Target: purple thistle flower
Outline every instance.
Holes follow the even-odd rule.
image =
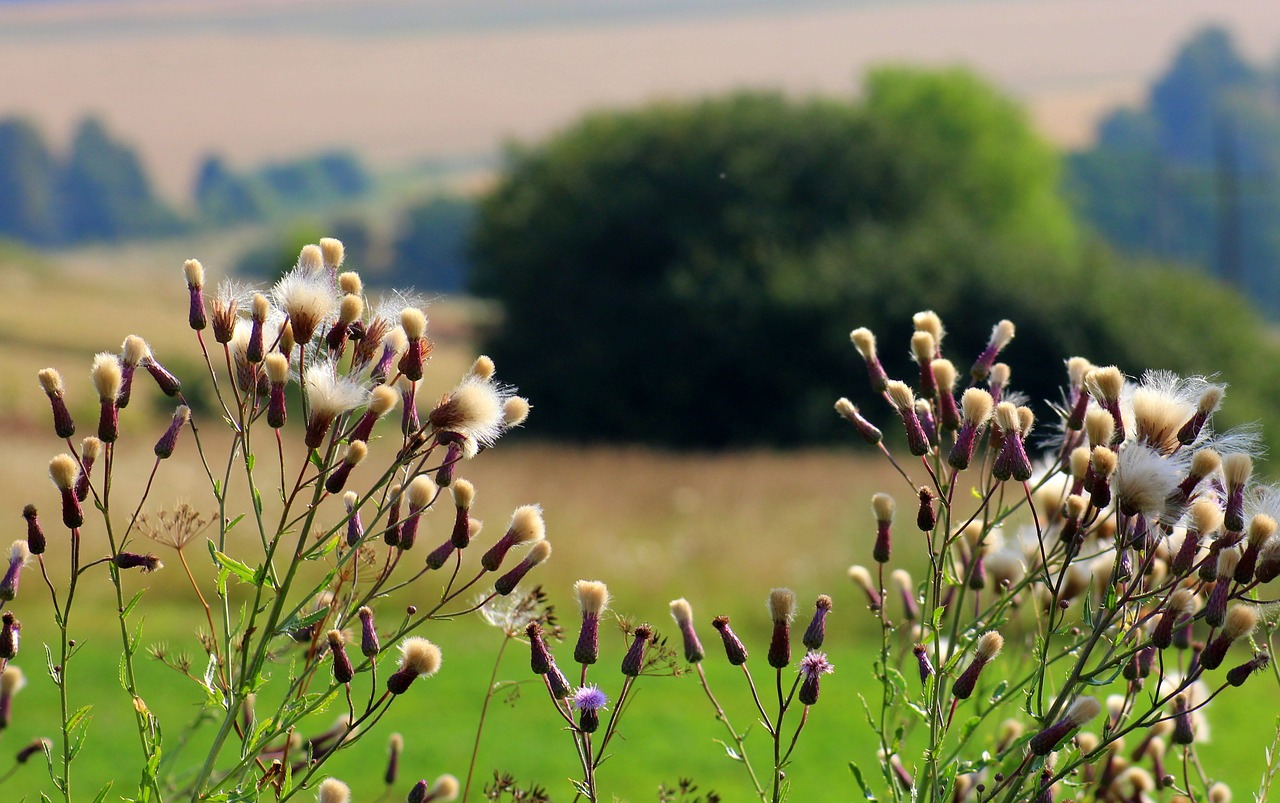
[[[829,674],[834,672],[834,667],[828,660],[825,653],[810,651],[801,659],[798,670],[802,678],[801,686],[798,695],[800,702],[805,705],[812,705],[816,703],[819,695],[819,682],[821,674]]]
[[[599,727],[599,711],[605,709],[608,701],[604,692],[594,685],[587,685],[581,687],[573,692],[570,702],[572,707],[579,711],[579,729],[585,733],[593,733]]]

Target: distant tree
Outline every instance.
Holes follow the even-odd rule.
[[[305,245],[318,242],[321,237],[329,236],[329,232],[315,222],[294,222],[285,232],[271,234],[241,254],[236,264],[236,274],[252,277],[257,280],[274,281],[296,265],[299,253]]]
[[[198,171],[194,192],[196,204],[203,221],[217,225],[222,225],[261,220],[270,202],[260,184],[249,177],[238,175],[229,169],[221,157],[210,154],[202,163]]]
[[[100,121],[90,118],[83,121],[76,130],[69,159],[62,171],[59,194],[65,215],[65,232],[69,240],[113,240],[131,236],[169,233],[180,228],[182,222],[154,194],[140,162],[133,150],[111,138]]]
[[[420,288],[455,293],[464,289],[469,269],[466,248],[475,220],[475,204],[471,200],[454,197],[440,197],[409,207],[402,217],[395,234],[393,271],[397,282],[410,284]]]
[[[61,237],[60,213],[57,195],[58,168],[39,131],[31,122],[20,118],[11,118],[0,121],[0,200],[0,237],[8,237],[34,244],[47,245],[56,243]]]
[[[485,344],[503,370],[543,404],[542,431],[572,437],[711,446],[748,442],[797,442],[828,434],[835,414],[816,410],[812,390],[850,361],[849,328],[886,322],[881,314],[862,320],[826,302],[855,294],[873,270],[894,277],[891,266],[823,264],[822,281],[810,280],[816,249],[832,239],[868,226],[889,232],[922,220],[947,219],[975,234],[962,242],[1032,243],[1060,261],[1078,247],[1070,212],[1057,194],[1058,164],[1052,151],[1030,132],[1020,109],[968,73],[894,70],[872,74],[862,104],[823,100],[791,101],[777,95],[744,94],[689,104],[662,104],[631,112],[596,114],[536,149],[513,151],[504,178],[482,202],[474,242],[476,291],[503,302],[505,323]],[[985,336],[993,322],[964,314],[948,323],[974,339]],[[949,270],[954,253],[935,251],[934,270]]]
[[[331,152],[316,156],[271,164],[260,169],[257,174],[274,196],[285,205],[297,207],[315,206],[355,197],[368,190],[373,183],[364,168],[353,154],[342,152]]]

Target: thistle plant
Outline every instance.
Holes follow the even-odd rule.
[[[1264,587],[1280,575],[1280,488],[1259,482],[1252,469],[1259,450],[1256,429],[1216,430],[1213,423],[1227,387],[1213,379],[1150,370],[1134,381],[1115,366],[1095,366],[1082,357],[1068,359],[1064,395],[1048,423],[1038,422],[1009,365],[996,361],[1015,335],[1013,323],[1001,320],[972,366],[967,388],[956,388],[956,366],[943,354],[944,329],[936,314],[915,315],[911,352],[919,377],[894,381],[879,360],[874,334],[861,328],[851,338],[885,407],[885,420],[895,419],[909,458],[894,454],[872,416],[842,398],[835,407],[861,438],[881,451],[902,481],[895,498],[910,499],[915,516],[894,515],[908,506],[881,492],[871,500],[869,565],[852,565],[848,571],[881,635],[871,670],[883,694],[864,702],[867,721],[881,744],[877,763],[851,756],[854,780],[868,799],[951,801],[1154,800],[1227,800],[1231,792],[1197,756],[1207,706],[1270,665],[1270,596]],[[1271,765],[1257,795],[1265,800],[1275,770]],[[909,573],[920,566],[925,574],[919,583]]]
[[[94,357],[90,371],[97,412],[86,439],[74,440],[86,425],[72,418],[74,393],[54,367],[38,374],[63,451],[48,462],[54,493],[23,508],[27,537],[13,543],[0,585],[0,728],[26,713],[14,701],[42,641],[61,710],[49,738],[19,755],[45,754],[54,788],[69,803],[92,794],[78,783],[74,764],[88,740],[90,701],[79,694],[76,679],[97,669],[80,661],[82,586],[109,582],[116,606],[121,674],[137,736],[138,800],[286,800],[301,795],[335,803],[353,799],[348,785],[323,773],[330,756],[362,745],[400,698],[432,694],[427,680],[448,662],[430,637],[433,622],[474,614],[513,590],[550,553],[540,507],[522,506],[503,537],[487,543],[471,513],[476,489],[462,476],[469,462],[526,418],[530,405],[495,378],[494,363],[483,356],[433,407],[419,392],[431,350],[420,300],[400,293],[374,304],[355,272],[343,271],[342,243],[328,239],[302,249],[296,266],[273,286],[259,291],[227,281],[207,300],[204,266],[192,259],[183,267],[190,300],[187,318],[212,386],[214,415],[199,414],[157,352],[138,335]],[[144,652],[144,596],[134,576],[164,570],[165,564],[180,566],[204,622],[199,662],[156,645],[149,654],[178,673],[198,711],[188,730],[209,729],[199,754],[148,706],[137,668]],[[116,450],[142,427],[121,426],[145,397],[170,399],[174,413],[155,439],[153,464],[138,498],[121,498]],[[384,794],[414,801],[454,799],[457,780],[400,781],[400,741],[393,739]],[[198,465],[209,492],[190,502],[154,498],[155,479],[179,456]],[[53,608],[52,626],[20,621],[25,599],[47,592]],[[419,544],[426,518],[442,519],[451,537],[442,544]],[[316,718],[333,709],[342,712],[336,725],[320,731]],[[396,612],[387,598],[398,592],[416,602]],[[65,562],[45,550],[53,540],[66,543]]]

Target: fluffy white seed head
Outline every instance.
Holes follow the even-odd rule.
[[[395,408],[399,401],[400,394],[389,386],[383,385],[371,390],[368,410],[378,417],[382,417]]]
[[[20,563],[25,566],[32,556],[26,540],[15,540],[11,546],[9,558],[10,563]]]
[[[338,239],[330,237],[325,237],[320,239],[318,244],[321,254],[323,266],[328,269],[335,270],[343,264],[345,257],[345,249],[343,243]]]
[[[1223,471],[1229,488],[1238,488],[1244,486],[1248,482],[1252,472],[1253,463],[1251,455],[1244,453],[1233,453],[1226,455],[1223,459]]]
[[[400,670],[413,673],[420,677],[431,676],[439,670],[442,660],[441,649],[436,645],[423,637],[411,637],[404,640],[400,645],[401,657]]]
[[[505,428],[510,429],[522,425],[527,418],[531,409],[530,403],[524,397],[512,396],[503,403],[503,422]]]
[[[96,461],[102,454],[104,445],[102,441],[95,436],[88,436],[82,440],[81,454],[84,461]]]
[[[883,493],[875,493],[872,498],[872,508],[876,521],[881,522],[888,523],[892,522],[895,509],[895,501],[890,495]]]
[[[1224,512],[1217,500],[1210,498],[1200,497],[1191,506],[1188,513],[1190,527],[1196,532],[1204,535],[1208,535],[1216,532],[1222,527],[1224,519]]]
[[[55,456],[50,462],[49,467],[50,477],[57,487],[64,490],[70,489],[74,486],[79,474],[79,466],[74,457],[66,454]]]
[[[432,784],[427,793],[427,800],[444,802],[456,800],[459,794],[460,786],[458,779],[454,776],[449,774],[445,774],[438,777]]]
[[[789,589],[783,588],[775,588],[770,591],[768,603],[771,619],[775,622],[790,621],[794,614],[795,606],[795,593]]]
[[[891,402],[899,412],[909,411],[914,410],[914,394],[911,388],[906,383],[896,380],[892,380],[887,383],[886,390]]]
[[[607,607],[609,600],[609,593],[605,583],[597,581],[578,580],[573,587],[581,611],[585,614],[599,616]]]
[[[1158,451],[1142,443],[1132,442],[1120,452],[1117,470],[1113,479],[1113,492],[1121,507],[1145,513],[1163,515],[1169,498],[1182,479],[1187,461],[1181,461],[1161,455]]]
[[[876,339],[873,333],[864,327],[853,330],[850,335],[850,339],[861,356],[866,360],[871,360],[876,358]]]
[[[693,617],[692,605],[684,598],[680,598],[670,602],[670,610],[673,618],[679,627],[683,628],[688,626],[692,623]]]
[[[995,406],[995,418],[997,423],[1004,432],[1021,432],[1021,421],[1019,416],[1018,409],[1015,405],[1009,402],[1001,402]]]
[[[1069,380],[1072,387],[1082,387],[1088,372],[1094,368],[1089,360],[1085,358],[1077,356],[1068,359],[1066,362]]]
[[[472,482],[463,478],[456,478],[450,486],[450,491],[456,508],[468,509],[472,506],[475,496],[475,488]]]
[[[1123,388],[1125,379],[1123,373],[1115,366],[1105,366],[1107,367],[1096,368],[1086,375],[1085,383],[1091,395],[1099,401],[1118,402]]]
[[[522,562],[532,566],[538,565],[546,561],[549,557],[552,551],[551,543],[545,540],[540,540],[531,547]]]
[[[355,507],[359,499],[359,495],[354,491],[349,491],[344,492],[343,497],[344,507],[347,513],[350,513]]]
[[[1262,513],[1254,515],[1249,524],[1248,535],[1248,543],[1256,549],[1261,547],[1277,530],[1277,520],[1270,516]]]
[[[353,271],[348,271],[338,274],[338,284],[339,288],[344,294],[357,295],[361,295],[363,291],[362,281],[358,273]]]
[[[305,371],[306,392],[310,406],[310,415],[317,418],[322,417],[332,418],[364,404],[369,394],[355,379],[338,375],[334,362],[326,360],[307,367]]]
[[[125,365],[136,366],[151,355],[151,350],[144,339],[136,335],[128,335],[123,342],[121,351],[122,355],[122,360]]]
[[[26,686],[26,680],[24,674],[18,667],[10,664],[0,674],[0,694],[10,697]]]
[[[1113,439],[1116,427],[1116,423],[1111,413],[1095,406],[1087,412],[1085,418],[1085,430],[1090,446],[1110,446]]]
[[[1228,610],[1222,632],[1223,636],[1232,641],[1248,636],[1256,627],[1260,618],[1256,608],[1251,605],[1240,604],[1234,606]]]
[[[1004,639],[997,631],[988,631],[979,638],[975,651],[975,657],[979,660],[985,663],[993,660],[998,656],[1004,645]]]
[[[64,391],[64,387],[62,379],[59,372],[53,368],[43,368],[38,373],[38,380],[44,392],[50,396],[61,396]]]
[[[427,417],[435,429],[458,432],[482,445],[491,446],[505,429],[505,402],[513,396],[509,389],[492,381],[469,375],[442,399]]]
[[[410,341],[416,341],[425,336],[427,322],[426,315],[420,309],[409,307],[401,311],[400,323],[404,333]]]
[[[348,325],[358,320],[363,316],[364,308],[364,302],[362,297],[358,295],[348,293],[343,296],[339,303],[339,312],[338,316],[341,324]]]
[[[932,335],[926,331],[915,331],[911,338],[911,350],[914,360],[918,363],[926,364],[932,361],[935,351],[936,344]]]
[[[1242,553],[1238,546],[1220,549],[1217,562],[1217,574],[1218,582],[1228,582],[1233,575],[1242,557]]]
[[[1008,387],[1011,377],[1011,369],[1009,365],[1002,362],[998,362],[993,365],[989,374],[989,384],[994,387]]]
[[[364,460],[368,453],[368,445],[362,441],[353,441],[348,444],[343,458],[343,462],[351,465],[357,465]]]
[[[1070,469],[1073,480],[1082,480],[1086,477],[1087,470],[1090,464],[1091,456],[1090,450],[1086,447],[1080,446],[1072,450],[1070,457]]]
[[[962,415],[966,423],[976,427],[985,423],[991,416],[995,406],[993,398],[987,390],[976,388],[968,388],[961,397],[961,404]]]
[[[301,250],[298,258],[297,267],[312,272],[320,272],[324,267],[324,257],[323,252],[319,245],[315,244],[309,244],[304,246]]]
[[[332,316],[337,305],[337,300],[329,278],[319,267],[312,269],[305,266],[300,257],[299,265],[280,279],[272,289],[272,295],[276,303],[288,317],[295,341],[304,343],[308,342],[320,324]]]
[[[412,479],[405,490],[405,495],[411,510],[421,510],[430,506],[437,494],[437,485],[427,474],[419,474]]]
[[[957,372],[955,366],[950,360],[942,359],[937,359],[932,362],[930,366],[934,379],[935,383],[943,393],[953,393],[957,377]]]
[[[1201,393],[1197,406],[1197,411],[1202,414],[1211,414],[1217,410],[1221,403],[1225,395],[1225,388],[1220,385],[1211,385]]]
[[[114,401],[119,394],[123,379],[123,370],[119,357],[113,353],[103,352],[95,355],[91,369],[93,383],[101,401]]]
[[[545,523],[540,505],[523,505],[515,510],[508,528],[508,532],[514,539],[516,543],[528,543],[542,540],[545,536]]]
[[[188,287],[199,288],[203,287],[204,281],[204,270],[202,264],[199,260],[193,259],[189,259],[184,262],[183,271]]]
[[[1193,455],[1190,473],[1198,477],[1205,477],[1217,471],[1222,465],[1222,458],[1216,450],[1209,448],[1197,450]]]
[[[935,346],[940,345],[945,335],[945,330],[939,316],[932,309],[915,313],[912,318],[914,328],[919,331],[926,332],[933,338]]]
[[[274,385],[283,385],[289,380],[290,364],[288,357],[281,353],[274,351],[266,355],[264,362],[267,376],[270,383]]]
[[[1023,406],[1019,406],[1017,411],[1019,422],[1019,427],[1022,435],[1025,439],[1029,435],[1034,426],[1035,418],[1033,411],[1029,407]]]
[[[1015,327],[1013,323],[1006,319],[998,322],[993,328],[989,343],[999,349],[1005,348],[1015,335]]]
[[[470,370],[470,375],[483,380],[488,380],[493,377],[496,369],[494,361],[486,355],[481,355],[476,358]]]
[[[1194,612],[1196,604],[1196,596],[1194,591],[1188,588],[1178,588],[1170,597],[1168,605],[1170,610],[1184,615]]]

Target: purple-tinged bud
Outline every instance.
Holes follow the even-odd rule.
[[[1199,551],[1200,542],[1199,533],[1190,528],[1188,528],[1178,550],[1174,555],[1170,568],[1173,577],[1183,577],[1189,574],[1194,566],[1196,557]]]
[[[1252,474],[1252,458],[1246,453],[1232,453],[1223,458],[1223,471],[1226,481],[1227,498],[1224,515],[1224,527],[1228,532],[1237,533],[1243,531],[1245,524],[1243,516],[1243,505],[1244,491]]]
[[[530,622],[524,630],[529,640],[531,653],[530,664],[532,672],[539,675],[546,675],[554,666],[554,660],[546,643],[541,625],[537,622]]]
[[[1280,576],[1280,537],[1273,537],[1260,549],[1255,575],[1259,583],[1268,583]]]
[[[27,525],[27,535],[26,540],[32,555],[39,555],[44,553],[47,542],[38,518],[37,508],[32,504],[26,504],[23,509],[22,515]]]
[[[935,351],[935,343],[933,337],[928,331],[917,331],[912,334],[911,347],[914,358],[919,368],[921,396],[927,399],[933,398],[937,391],[937,384],[932,367]]]
[[[863,417],[857,408],[846,398],[840,398],[835,405],[836,411],[853,425],[860,436],[870,445],[875,445],[881,442],[883,438],[882,432]]]
[[[917,417],[925,434],[928,443],[931,447],[935,447],[939,444],[938,437],[938,430],[936,422],[933,416],[931,404],[923,399],[917,399],[915,403],[915,409]]]
[[[1190,616],[1194,608],[1194,592],[1188,589],[1182,588],[1174,592],[1163,610],[1152,632],[1152,644],[1158,649],[1163,650],[1172,645],[1175,626]]]
[[[152,357],[142,361],[142,365],[153,378],[157,385],[164,394],[171,397],[175,397],[181,392],[181,382],[170,372]]]
[[[892,497],[883,493],[878,493],[872,496],[872,509],[877,525],[877,529],[872,554],[875,561],[882,564],[889,562],[891,555],[891,528],[895,507],[895,503]]]
[[[717,616],[712,621],[712,625],[721,635],[729,663],[736,666],[745,664],[748,658],[748,653],[746,648],[730,627],[728,616]]]
[[[433,676],[440,667],[442,658],[440,649],[427,639],[419,637],[411,637],[404,640],[401,645],[401,661],[398,670],[387,678],[387,690],[396,695],[405,693],[416,678]]]
[[[929,488],[922,486],[919,490],[919,505],[916,522],[918,528],[923,532],[932,532],[937,522],[937,515],[933,506],[934,498],[933,492]]]
[[[201,331],[207,327],[207,319],[202,291],[204,280],[203,266],[198,260],[190,259],[184,263],[184,271],[186,282],[189,292],[189,325],[193,330]]]
[[[36,738],[21,749],[15,756],[15,762],[20,765],[26,763],[30,758],[39,753],[48,752],[51,748],[51,744],[50,740],[43,738]]]
[[[1001,651],[1004,641],[1003,637],[996,631],[989,631],[980,637],[972,660],[966,669],[952,685],[952,695],[958,699],[968,699],[972,694],[982,671]]]
[[[567,698],[571,692],[571,688],[564,674],[552,660],[549,671],[544,675],[544,677],[551,695],[558,700],[563,700]]]
[[[647,625],[639,625],[633,632],[633,642],[624,656],[621,666],[621,671],[624,676],[635,677],[639,675],[643,669],[645,652],[647,646],[653,638],[653,630]]]
[[[1011,373],[1010,367],[1005,363],[996,363],[992,366],[988,379],[988,388],[994,401],[998,404],[1003,398],[1003,391],[1008,387]]]
[[[536,505],[525,505],[516,509],[506,532],[481,558],[481,565],[487,571],[496,571],[501,565],[508,551],[517,544],[541,541],[545,536],[545,524],[540,507]]]
[[[451,540],[456,549],[465,549],[470,544],[470,506],[474,496],[474,488],[468,480],[460,479],[451,484],[451,491],[455,504],[455,520],[451,534]]]
[[[83,525],[84,517],[80,502],[75,493],[74,488],[79,472],[79,467],[75,459],[69,455],[64,454],[51,459],[49,466],[49,470],[51,478],[60,491],[62,498],[62,519],[65,526],[69,529],[75,529]]]
[[[681,598],[670,602],[671,614],[682,634],[684,655],[687,662],[692,663],[700,662],[703,658],[705,653],[693,625],[693,615],[691,606],[686,599]]]
[[[1233,547],[1219,551],[1217,562],[1215,582],[1205,607],[1205,622],[1215,628],[1222,626],[1226,618],[1231,582],[1231,578],[1240,559],[1241,553],[1239,549]]]
[[[948,360],[934,358],[931,368],[936,387],[937,399],[937,417],[939,426],[943,431],[952,432],[958,430],[961,425],[961,415],[954,395],[956,379],[956,371],[953,364]]]
[[[773,628],[770,646],[767,655],[767,661],[773,668],[781,668],[787,666],[791,659],[790,634],[790,621],[794,612],[795,596],[789,589],[779,588],[771,591],[768,602]]]
[[[1233,579],[1240,584],[1247,584],[1253,580],[1257,568],[1259,556],[1263,547],[1275,534],[1277,530],[1277,521],[1267,514],[1257,514],[1250,521],[1246,547],[1233,575]]]
[[[546,560],[551,553],[551,545],[544,539],[534,544],[519,564],[496,580],[494,586],[496,593],[505,596],[510,594],[521,580],[535,567]],[[451,550],[454,544],[450,540],[445,542]]]
[[[8,569],[0,582],[0,602],[8,602],[14,599],[18,590],[21,570],[23,569],[30,558],[31,554],[25,541],[18,540],[13,542],[10,553]]]
[[[848,576],[853,583],[863,590],[867,597],[869,607],[874,611],[879,611],[883,604],[882,594],[880,589],[873,583],[870,572],[864,567],[857,564],[848,568]]]
[[[800,661],[799,670],[802,680],[798,695],[798,699],[802,704],[807,706],[816,704],[819,696],[821,675],[833,673],[834,669],[824,653],[810,651]]]
[[[407,338],[407,349],[397,365],[397,369],[409,380],[416,381],[422,379],[424,358],[430,350],[429,343],[425,340],[426,318],[422,311],[411,307],[401,311],[401,326]]]
[[[948,462],[954,469],[963,470],[971,464],[976,449],[977,441],[991,416],[994,405],[994,400],[988,391],[977,388],[968,388],[961,397],[962,421],[955,443],[948,456]]]
[[[599,648],[599,630],[600,618],[608,604],[609,596],[607,587],[603,582],[580,580],[575,583],[574,589],[582,615],[582,623],[574,654],[574,661],[585,666],[593,664],[598,660]]]
[[[5,611],[0,618],[0,660],[5,661],[11,660],[17,656],[19,648],[21,625],[11,611]]]
[[[125,570],[137,568],[144,573],[151,573],[163,568],[163,563],[155,554],[145,554],[122,552],[113,556],[112,562],[118,569]]]
[[[1015,329],[1013,323],[1007,320],[1002,320],[994,326],[987,345],[976,360],[971,369],[971,376],[975,382],[984,381],[989,375],[996,358],[1014,337]]]
[[[1270,658],[1268,653],[1263,652],[1256,655],[1248,661],[1229,670],[1226,677],[1229,685],[1236,687],[1242,686],[1253,673],[1264,668],[1269,664]]]
[[[916,644],[913,648],[913,654],[917,660],[920,679],[922,684],[927,683],[928,679],[935,674],[935,670],[933,666],[926,647],[921,644]]]
[[[437,471],[436,478],[437,484],[447,487],[451,484],[458,464],[463,458],[464,454],[463,445],[457,441],[448,445],[445,457]]]
[[[447,540],[429,553],[425,561],[426,565],[429,570],[437,570],[443,567],[454,553],[456,549],[451,540]]]
[[[433,481],[427,475],[421,474],[413,478],[406,488],[404,494],[408,503],[408,514],[400,526],[397,545],[399,549],[406,551],[412,548],[415,542],[421,516],[433,503],[438,491]]]
[[[1031,803],[1054,803],[1055,797],[1053,783],[1053,772],[1047,765],[1041,772],[1039,784],[1039,791]]]
[[[576,690],[573,694],[571,706],[579,711],[579,719],[578,728],[583,733],[594,733],[599,727],[599,711],[605,708],[607,701],[605,694],[597,686],[587,685]]]
[[[811,651],[820,649],[824,643],[826,628],[826,619],[832,607],[832,599],[826,595],[820,595],[815,602],[815,610],[812,618],[802,638],[802,642],[806,649]]]
[[[327,632],[327,639],[330,651],[333,656],[333,673],[334,681],[339,684],[345,684],[350,683],[354,676],[354,668],[346,650],[345,639],[340,630],[334,629]]]
[[[1249,605],[1236,605],[1229,610],[1219,633],[1205,648],[1200,655],[1200,663],[1205,669],[1212,670],[1220,666],[1233,642],[1252,633],[1259,620],[1259,616],[1255,608]]]
[[[100,405],[100,415],[97,436],[105,443],[112,443],[118,438],[118,409],[114,400],[101,400]]]
[[[1081,697],[1073,702],[1062,719],[1033,736],[1028,744],[1032,754],[1039,756],[1047,756],[1073,731],[1097,716],[1101,711],[1101,705],[1096,699],[1089,697]]]
[[[343,495],[344,507],[347,515],[346,542],[348,547],[355,547],[364,537],[364,529],[359,510],[355,507],[360,497],[353,491],[348,491]]]
[[[38,371],[38,378],[42,388],[50,401],[56,435],[60,438],[65,439],[72,437],[75,432],[75,425],[65,401],[62,378],[54,368],[46,368]]]
[[[1210,385],[1202,394],[1198,402],[1196,411],[1180,429],[1177,435],[1178,442],[1185,446],[1195,443],[1209,419],[1217,409],[1224,395],[1225,389],[1218,385]]]
[[[1090,397],[1087,393],[1081,392],[1077,394],[1066,423],[1066,430],[1076,432],[1080,431],[1083,427]]]
[[[914,393],[905,383],[896,380],[888,382],[886,390],[889,400],[902,420],[910,453],[915,456],[922,456],[928,453],[930,447],[929,440],[916,411]]]
[[[384,542],[391,547],[395,547],[399,545],[401,526],[400,520],[402,487],[398,484],[394,484],[389,491],[391,499],[388,515],[388,523],[384,533]]]
[[[403,737],[398,733],[391,733],[388,742],[388,761],[383,780],[388,787],[394,784],[398,780],[400,760],[404,746]]]
[[[370,378],[373,383],[381,383],[385,382],[389,375],[394,358],[397,352],[397,348],[390,337],[383,343],[383,348],[378,361],[371,370]]]
[[[851,332],[850,338],[858,352],[865,362],[871,387],[875,393],[883,393],[888,383],[888,378],[877,356],[875,335],[868,329],[860,328]]]
[[[373,610],[367,606],[362,606],[358,611],[358,616],[361,622],[361,654],[366,657],[375,657],[380,651],[380,644],[376,629]]]
[[[18,667],[11,665],[0,672],[0,730],[6,729],[10,722],[11,709],[13,696],[25,686],[26,682],[24,675]]]
[[[999,453],[992,466],[992,476],[1002,481],[1013,479],[1023,483],[1032,477],[1032,467],[1024,446],[1024,430],[1021,411],[1011,403],[1001,402],[996,407],[995,416],[1003,434],[1003,442]]]
[[[891,577],[899,592],[903,605],[905,619],[912,622],[919,621],[921,617],[919,607],[916,598],[916,588],[910,575],[906,570],[898,569],[893,571]]]
[[[172,455],[176,447],[179,435],[182,429],[190,419],[190,409],[184,405],[179,405],[174,414],[170,424],[163,435],[154,446],[154,452],[159,459],[166,459]]]
[[[251,326],[248,342],[245,348],[245,359],[250,363],[255,365],[261,363],[265,357],[264,334],[264,326],[270,310],[269,302],[263,294],[257,293],[253,296],[251,310]]]
[[[149,347],[143,339],[135,335],[129,335],[124,341],[122,350],[121,369],[121,383],[116,402],[120,409],[126,408],[130,400],[133,380],[137,366],[149,356],[150,352]]]
[[[331,494],[336,494],[342,491],[354,467],[364,460],[368,453],[368,445],[362,441],[349,441],[342,462],[327,476],[324,484],[325,490]]]
[[[1194,724],[1185,694],[1179,694],[1174,700],[1173,704],[1174,712],[1174,728],[1170,736],[1171,743],[1177,745],[1191,745],[1195,742]]]

